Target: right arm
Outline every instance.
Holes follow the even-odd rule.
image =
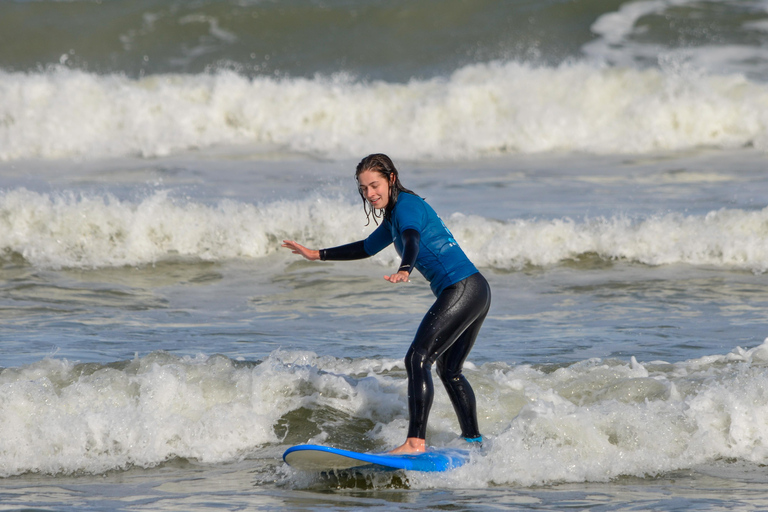
[[[366,251],[364,245],[364,241],[360,241],[336,247],[317,250],[309,249],[294,241],[284,240],[282,246],[291,249],[294,254],[298,254],[311,261],[316,260],[331,260],[346,261],[366,258],[370,256]]]
[[[317,250],[309,249],[294,241],[288,240],[284,240],[282,246],[291,249],[294,254],[298,254],[309,260],[331,260],[346,261],[367,258],[379,252],[387,246],[392,243],[391,235],[387,226],[382,223],[367,239],[336,247]]]

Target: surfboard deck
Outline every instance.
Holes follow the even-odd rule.
[[[422,454],[400,455],[364,453],[318,445],[297,445],[286,450],[283,456],[284,461],[294,468],[307,471],[326,471],[356,469],[403,470],[430,472],[442,472],[461,467],[469,458],[469,451],[453,448],[431,449]]]

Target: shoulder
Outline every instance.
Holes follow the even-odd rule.
[[[396,206],[393,212],[393,223],[397,225],[400,231],[410,227],[420,229],[429,221],[431,208],[422,198],[409,193],[400,193],[398,197]]]
[[[427,204],[422,198],[407,192],[401,192],[398,196],[396,205],[395,210],[420,209],[428,208]]]

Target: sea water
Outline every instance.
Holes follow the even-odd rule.
[[[0,3],[0,510],[429,509],[758,510],[768,508],[768,329],[766,325],[768,253],[768,3],[762,1],[470,2],[456,1],[45,1]],[[287,238],[317,249],[362,239],[376,227],[367,222],[353,176],[356,162],[373,151],[392,156],[405,184],[433,206],[492,286],[493,306],[464,370],[476,391],[483,443],[466,466],[446,474],[348,473],[321,475],[293,471],[280,458],[287,446],[310,442],[363,451],[384,451],[403,442],[407,429],[406,378],[402,358],[433,297],[423,277],[394,287],[382,278],[399,264],[393,248],[356,262],[307,262],[279,246]],[[455,414],[438,382],[427,439],[434,446],[462,446]]]

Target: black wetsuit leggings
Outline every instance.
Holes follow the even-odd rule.
[[[491,300],[490,286],[482,275],[477,273],[443,290],[420,324],[412,344],[405,358],[408,381],[408,400],[410,419],[408,436],[425,439],[427,422],[434,394],[431,372],[431,365],[437,361],[437,371],[448,393],[458,418],[463,438],[476,438],[480,436],[477,419],[475,396],[471,386],[462,373],[463,364],[471,349],[489,309]]]

